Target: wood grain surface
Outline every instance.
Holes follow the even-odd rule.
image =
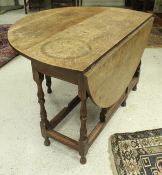
[[[128,37],[119,45],[106,55],[95,65],[87,72],[86,72],[85,76],[87,77],[87,86],[88,92],[95,103],[102,108],[105,108],[110,106],[114,104],[121,96],[125,91],[129,84],[138,66],[145,47],[146,47],[147,42],[151,28],[153,23],[153,19],[150,19],[149,21],[144,24],[137,30]]]
[[[46,64],[67,69],[75,70],[81,72],[85,71],[95,63],[107,52],[108,52],[122,40],[135,30],[142,24],[151,17],[151,14],[124,9],[117,8],[99,7],[67,7],[69,8],[64,8],[48,10],[36,13],[26,17],[20,20],[13,25],[9,31],[8,36],[10,44],[17,50],[22,54],[33,60],[36,60]]]

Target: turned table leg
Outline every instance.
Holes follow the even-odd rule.
[[[126,101],[128,96],[128,86],[125,91],[125,96],[126,96],[124,100],[121,105],[123,107],[127,106],[126,105]]]
[[[45,140],[44,143],[47,147],[48,146],[50,145],[50,141],[48,136],[47,135],[46,131],[49,127],[49,121],[47,119],[47,115],[45,107],[44,103],[45,104],[44,94],[42,86],[42,83],[44,79],[44,75],[42,73],[38,72],[37,71],[33,69],[33,78],[37,85],[38,89],[37,95],[38,97],[38,101],[40,105],[40,115],[41,119],[40,124],[42,136],[43,136]]]
[[[124,107],[126,106],[126,99],[122,102],[121,106]]]
[[[140,62],[134,75],[134,77],[138,78],[139,80],[140,75],[141,61]],[[132,90],[135,91],[137,90],[137,83],[133,88]]]
[[[24,2],[25,14],[29,13],[27,11],[27,0],[24,0]]]
[[[107,108],[102,108],[100,114],[100,122],[105,122],[106,115],[107,111]]]
[[[45,75],[46,81],[47,91],[49,94],[52,93],[51,84],[51,77],[46,75],[46,77]]]
[[[81,77],[80,82],[78,88],[78,96],[79,96],[81,101],[80,116],[81,125],[80,130],[79,147],[79,153],[81,157],[80,159],[80,163],[85,164],[86,162],[86,155],[88,151],[88,144],[87,129],[87,125],[86,127],[87,121],[87,94],[85,86],[84,79],[85,78]]]
[[[86,124],[87,120],[87,108],[86,106],[87,98],[83,99],[81,99],[81,104],[80,115],[81,125],[80,132],[79,147],[79,153],[81,157],[80,160],[81,163],[84,164],[86,163],[86,157],[85,157],[87,153],[88,140],[87,139],[87,128]]]

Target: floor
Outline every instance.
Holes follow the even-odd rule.
[[[137,91],[131,93],[127,101],[127,106],[123,108],[119,108],[113,117],[100,135],[89,150],[87,157],[87,162],[84,166],[79,163],[79,156],[77,152],[51,139],[51,145],[47,147],[43,145],[43,140],[41,136],[39,125],[40,120],[39,115],[39,106],[37,102],[36,91],[37,91],[36,86],[32,79],[30,61],[21,56],[14,59],[0,70],[0,154],[0,175],[65,175],[63,174],[69,175],[73,174],[78,175],[112,175],[110,156],[110,150],[108,147],[109,139],[112,134],[122,132],[129,132],[159,128],[161,127],[162,111],[162,77],[162,49],[155,48],[157,49],[146,49],[142,59],[142,63],[141,76]],[[77,92],[77,87],[71,84],[52,78],[52,87],[53,93],[50,95],[45,93],[46,99],[46,106],[49,118],[50,118],[60,110],[64,106],[68,103]],[[79,119],[79,105],[57,128],[57,130],[70,136],[75,139],[78,139],[79,135],[80,120]],[[97,121],[98,120],[99,110],[96,106],[89,101],[88,104],[88,126],[90,131]],[[17,10],[0,16],[0,23],[12,23],[24,16],[24,10]],[[44,83],[44,88],[46,92],[46,88]]]

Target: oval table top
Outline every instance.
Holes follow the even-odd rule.
[[[9,42],[17,51],[26,56],[32,60],[36,60],[46,64],[52,65],[54,66],[72,70],[76,70],[80,72],[84,72],[92,65],[98,61],[101,56],[108,52],[122,40],[130,34],[152,16],[151,14],[125,9],[105,7],[66,7],[68,8],[63,8],[47,10],[30,15],[20,20],[13,25],[10,29],[8,33]]]

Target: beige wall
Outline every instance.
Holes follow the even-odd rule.
[[[0,0],[0,6],[10,5],[14,5],[14,0]],[[20,4],[23,4],[24,1],[23,0],[19,0]]]
[[[90,5],[94,6],[92,5],[99,6],[124,6],[124,4],[125,0],[83,0],[83,5],[92,6]]]

